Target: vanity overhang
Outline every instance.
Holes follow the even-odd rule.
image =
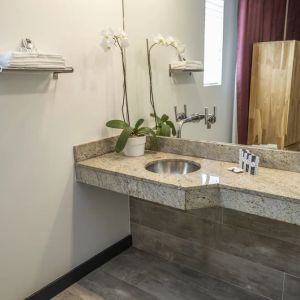
[[[116,137],[74,147],[76,178],[79,182],[150,201],[178,209],[185,210],[213,207],[223,207],[294,224],[300,225],[300,173],[269,168],[260,167],[259,176],[252,176],[248,174],[235,174],[226,170],[230,167],[234,166],[237,162],[219,161],[201,157],[197,157],[196,153],[203,143],[208,143],[217,150],[221,143],[195,142],[165,138],[159,138],[157,151],[147,151],[144,157],[127,157],[113,152]],[[171,175],[159,174],[148,171],[145,167],[150,163],[162,159],[184,159],[202,166],[200,170],[184,175]],[[176,150],[168,152],[162,151],[163,147],[171,149],[172,145],[176,145]],[[226,160],[226,147],[230,147],[229,143],[223,147],[223,160]],[[289,165],[290,161],[288,159],[285,166]],[[189,152],[195,153],[192,157]],[[265,149],[257,151],[270,151]],[[178,143],[183,146],[178,148]],[[177,154],[180,150],[182,155]],[[275,157],[280,154],[276,152]],[[209,155],[214,155],[212,151]],[[296,158],[292,156],[292,161]]]

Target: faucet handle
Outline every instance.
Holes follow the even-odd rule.
[[[174,109],[176,122],[183,120],[183,119],[187,118],[187,107],[188,106],[184,105],[184,112],[179,112],[178,114],[177,107],[178,106],[174,106]]]
[[[205,107],[205,125],[208,125],[209,121],[208,107]]]
[[[177,107],[178,106],[174,106],[174,110],[175,116],[176,122],[178,118]]]
[[[213,110],[213,114],[212,118],[211,123],[216,123],[216,117],[217,119],[216,114],[216,106],[214,106]]]

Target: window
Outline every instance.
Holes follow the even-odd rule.
[[[222,85],[222,65],[223,43],[223,30],[224,8],[224,0],[205,0],[205,26],[204,49],[204,86],[217,85]]]

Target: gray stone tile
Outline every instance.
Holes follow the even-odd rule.
[[[179,300],[186,299],[208,299],[231,300],[264,299],[263,297],[257,296],[242,289],[211,277],[207,275],[163,260],[141,251],[131,248],[114,259],[101,268],[105,272],[138,287],[147,292],[155,295],[161,299]]]
[[[219,224],[212,222],[206,220],[196,214],[188,213],[170,208],[154,204],[150,202],[142,201],[138,199],[131,199],[130,204],[130,209],[131,221],[137,223],[183,238],[197,241],[205,244],[212,243],[212,241],[216,236]]]
[[[131,212],[131,221],[181,238],[199,243],[204,246],[211,248],[252,261],[296,276],[300,276],[300,245],[292,244],[287,242],[238,227],[212,222],[184,212],[146,202],[132,199],[130,204]]]
[[[250,292],[277,300],[281,299],[283,280],[283,273],[278,271],[236,256],[231,255],[215,250],[201,246],[201,243],[197,243],[186,240],[136,224],[132,223],[133,246],[139,249],[158,256],[168,260],[185,266],[194,270],[206,273],[245,289]]]
[[[222,212],[223,208],[219,207],[213,207],[209,208],[209,207],[207,208],[194,209],[192,210],[186,211],[187,214],[190,214],[195,216],[201,219],[212,221],[216,223],[221,223],[222,221]]]
[[[297,278],[292,276],[286,275],[285,279],[284,292],[283,296],[283,300],[299,300],[300,298],[300,278]]]
[[[224,225],[219,227],[215,239],[210,240],[210,246],[227,253],[241,257],[252,261],[296,276],[300,276],[300,246],[280,240],[255,233],[256,232],[248,231],[228,225]]]
[[[223,209],[223,223],[255,232],[264,235],[271,237],[294,244],[300,245],[300,226],[274,220],[269,219],[267,218],[241,212],[229,209]]]
[[[157,300],[158,298],[147,293],[136,287],[129,284],[110,275],[99,270],[96,270],[84,278],[79,281],[78,284],[95,294],[101,297],[106,300]]]

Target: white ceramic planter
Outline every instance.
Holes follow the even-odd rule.
[[[137,157],[138,156],[143,156],[145,151],[146,137],[147,136],[142,136],[140,137],[130,137],[128,140],[126,145],[124,149],[124,154],[127,156]]]

